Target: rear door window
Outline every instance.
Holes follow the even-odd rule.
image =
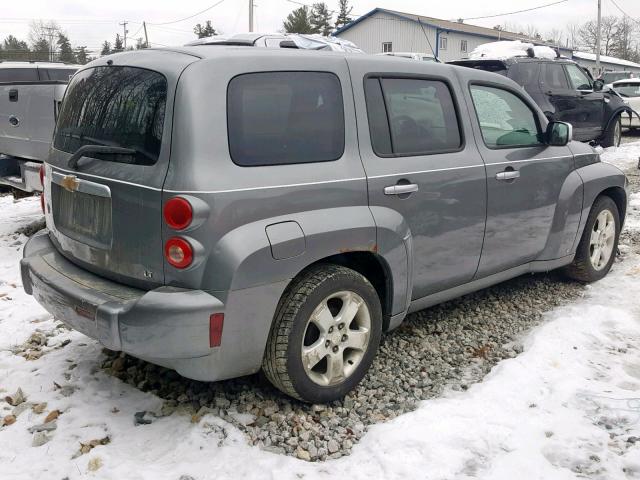
[[[477,85],[472,85],[471,90],[472,98],[485,144],[490,148],[535,146],[541,144],[541,134],[535,114],[524,101],[514,94],[504,89]]]
[[[33,68],[0,68],[0,83],[23,82],[38,82],[38,75],[37,70],[34,66]]]
[[[90,68],[82,71],[73,77],[67,90],[60,112],[54,140],[54,147],[65,152],[73,153],[85,145],[103,145],[130,148],[136,150],[136,155],[104,155],[105,160],[144,165],[151,165],[157,161],[160,151],[165,114],[167,90],[166,78],[161,73],[141,68],[112,66]],[[104,158],[98,154],[91,154],[92,157]]]
[[[343,98],[340,81],[335,74],[327,72],[264,72],[239,75],[229,82],[227,98],[228,136],[231,159],[239,166],[258,166],[332,161],[339,159],[344,151],[345,135]]]
[[[545,88],[554,89],[558,90],[559,89],[569,89],[569,85],[563,66],[560,64],[546,63],[544,70],[543,79],[543,83]]]
[[[450,91],[445,82],[434,80],[398,78],[368,78],[365,84],[366,100],[373,148],[377,155],[393,155],[397,156],[422,155],[459,150],[462,142],[456,111]]]

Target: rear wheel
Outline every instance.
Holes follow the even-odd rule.
[[[603,137],[601,144],[602,147],[609,147],[613,146],[617,147],[621,144],[622,136],[622,129],[621,116],[617,115],[611,122],[608,128]]]
[[[335,265],[321,265],[311,269],[288,288],[280,303],[269,338],[263,365],[264,372],[273,385],[290,396],[312,403],[323,403],[342,398],[360,382],[371,365],[379,344],[382,325],[382,316],[379,298],[371,283],[362,275],[350,269]]]
[[[600,280],[608,273],[614,261],[617,248],[620,230],[620,222],[618,209],[615,203],[610,197],[600,196],[595,201],[588,218],[586,226],[576,252],[573,263],[565,269],[565,273],[571,278],[581,281],[588,282]]]

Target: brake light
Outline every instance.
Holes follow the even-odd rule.
[[[180,269],[188,267],[193,262],[193,248],[187,241],[179,237],[172,237],[166,242],[164,251],[167,261],[173,266]]]
[[[181,197],[173,197],[165,203],[163,211],[164,219],[167,225],[174,230],[182,230],[188,227],[191,223],[193,219],[193,209],[189,201]]]

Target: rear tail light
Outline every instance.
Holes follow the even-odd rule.
[[[224,313],[217,313],[210,316],[210,347],[217,347],[221,345],[221,340],[224,321]]]
[[[173,237],[166,242],[164,251],[167,261],[173,266],[180,269],[183,269],[189,266],[193,260],[193,247],[185,240],[178,237]]]
[[[191,204],[185,199],[181,197],[173,197],[165,203],[163,211],[164,220],[169,227],[175,230],[182,230],[188,227],[191,223],[193,219],[193,209]]]
[[[44,215],[46,213],[45,208],[44,186],[44,182],[45,174],[44,164],[40,166],[39,172],[39,176],[42,188],[42,193],[41,191],[40,198],[41,208]]]

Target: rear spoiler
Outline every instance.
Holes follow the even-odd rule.
[[[486,71],[493,72],[507,70],[507,64],[501,60],[479,59],[477,60],[460,60],[448,62],[446,63],[448,64],[467,67]]]

